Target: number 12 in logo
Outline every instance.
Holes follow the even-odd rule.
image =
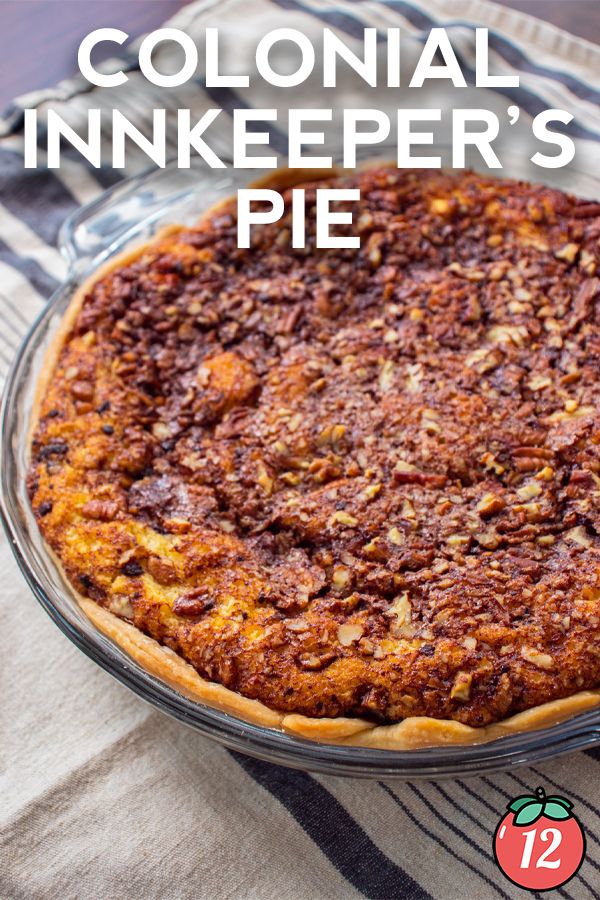
[[[577,873],[585,857],[585,837],[580,823],[571,811],[574,804],[560,796],[547,796],[542,788],[538,788],[534,794],[518,796],[507,807],[508,811],[498,824],[494,838],[494,855],[499,868],[510,881],[519,886],[532,891],[550,890],[565,884]]]

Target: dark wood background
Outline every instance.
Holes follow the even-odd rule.
[[[84,35],[99,27],[117,27],[127,32],[131,38],[158,27],[184,5],[188,0],[0,0],[0,109],[16,96],[37,88],[49,86],[77,71],[77,48]],[[600,44],[600,0],[497,0],[505,5],[522,10]],[[104,45],[106,54],[110,45]]]

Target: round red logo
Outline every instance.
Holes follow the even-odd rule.
[[[538,788],[534,794],[516,797],[507,807],[508,811],[499,823],[494,836],[494,856],[499,867],[505,876],[517,886],[533,891],[543,891],[557,888],[569,881],[578,871],[585,857],[586,845],[583,829],[572,811],[573,804],[561,796],[547,796],[542,788]]]

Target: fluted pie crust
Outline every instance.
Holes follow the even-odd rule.
[[[74,586],[74,594],[83,611],[100,631],[117,644],[148,672],[169,684],[187,697],[256,725],[279,730],[313,741],[388,750],[406,750],[433,746],[478,744],[516,733],[548,727],[597,706],[600,701],[600,689],[592,688],[536,705],[501,720],[475,727],[454,719],[424,715],[408,715],[397,722],[380,724],[358,716],[314,716],[276,710],[260,700],[252,699],[200,675],[193,666],[175,652],[89,597],[83,596]],[[77,291],[48,352],[39,385],[32,423],[32,439],[38,430],[43,399],[52,380],[60,354],[88,294],[105,275],[133,262],[160,239],[171,234],[177,235],[179,228],[166,229],[150,243],[121,255],[107,263]],[[279,189],[332,176],[331,172],[322,173],[310,170],[278,173],[260,183]],[[228,206],[228,200],[203,216],[206,220]],[[53,546],[60,562],[60,552]],[[440,205],[440,216],[446,214]]]
[[[446,745],[464,745],[486,743],[512,734],[546,728],[591,709],[600,703],[600,690],[581,691],[572,696],[543,704],[487,726],[471,727],[450,719],[437,719],[426,716],[412,716],[390,725],[376,725],[364,719],[345,717],[321,718],[277,712],[259,701],[247,698],[223,686],[202,678],[193,667],[172,651],[89,599],[79,596],[79,604],[90,619],[103,633],[117,644],[148,672],[166,682],[187,697],[256,725],[280,730],[312,741],[394,751],[402,751]]]

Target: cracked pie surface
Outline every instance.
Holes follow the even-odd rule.
[[[236,248],[235,199],[209,211],[195,228],[172,229],[96,274],[74,298],[41,389],[31,453],[29,492],[39,526],[91,616],[136,656],[136,646],[164,661],[175,684],[187,677],[243,716],[264,708],[267,724],[300,722],[308,737],[334,736],[336,719],[346,735],[400,722],[433,722],[431,742],[451,741],[533,709],[595,704],[600,675],[600,204],[578,200],[557,190],[470,173],[412,172],[381,165],[319,181],[318,186],[360,187],[352,231],[361,235],[360,250],[316,250],[312,233],[304,250],[291,248],[291,220],[254,228],[250,250]],[[301,175],[309,209],[318,184]]]

